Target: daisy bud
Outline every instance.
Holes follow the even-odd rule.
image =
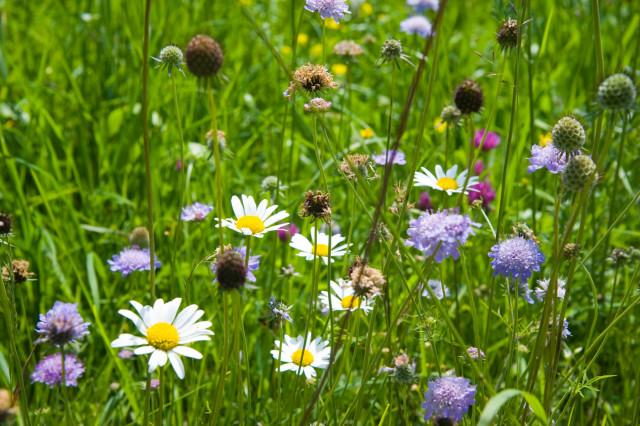
[[[554,146],[562,153],[575,154],[582,148],[585,143],[585,131],[581,123],[572,116],[567,116],[560,119],[553,128],[552,133],[552,138]]]
[[[497,40],[502,50],[507,49],[514,48],[517,46],[519,31],[518,25],[516,20],[509,18],[507,21],[503,21],[502,27],[500,29],[497,34]]]
[[[0,235],[5,235],[10,233],[11,231],[11,219],[7,212],[0,212]]]
[[[307,192],[305,201],[299,206],[299,215],[304,218],[312,215],[315,219],[322,219],[329,222],[331,217],[331,212],[330,193],[324,194],[322,191],[318,190],[316,192],[310,191]]]
[[[378,295],[382,294],[386,280],[380,271],[367,265],[366,265],[353,268],[350,273],[350,278],[352,282],[354,293],[357,297],[363,297],[367,299],[370,299]]]
[[[222,290],[241,289],[245,284],[247,276],[247,268],[245,264],[245,260],[236,251],[228,250],[218,257],[216,266],[217,280],[219,283]]]
[[[568,243],[563,247],[562,254],[563,258],[567,260],[574,258],[578,256],[581,248],[581,245],[580,245],[576,243]]]
[[[457,124],[460,120],[461,116],[461,111],[455,106],[447,106],[442,109],[441,115],[442,121],[448,125],[452,126]]]
[[[607,78],[600,84],[597,95],[598,101],[602,108],[613,110],[623,109],[627,110],[631,109],[635,101],[637,93],[632,79],[626,74],[621,73],[612,75]]]
[[[562,173],[562,182],[567,189],[572,192],[580,192],[586,189],[591,184],[596,172],[596,166],[590,156],[582,155],[577,155],[570,158],[565,168]]]
[[[483,102],[483,92],[477,83],[472,79],[468,79],[461,83],[458,87],[455,94],[454,101],[457,108],[464,114],[468,114],[472,112],[478,112],[482,106]]]
[[[149,248],[150,244],[150,236],[147,227],[136,227],[131,231],[129,238],[130,243],[132,246],[136,246],[141,249],[145,249]]]
[[[213,77],[217,74],[223,63],[223,54],[220,45],[213,39],[206,35],[196,35],[188,44],[185,55],[188,68],[194,75],[200,78],[204,78]]]
[[[12,261],[12,272],[15,283],[21,283],[25,282],[31,278],[35,274],[29,271],[30,262],[17,259]],[[11,275],[6,267],[2,267],[2,277],[3,281],[11,281]]]

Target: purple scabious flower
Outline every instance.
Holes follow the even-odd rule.
[[[501,274],[507,278],[519,279],[525,282],[531,277],[533,271],[539,271],[541,264],[545,262],[545,257],[533,241],[520,237],[513,237],[493,246],[488,256],[494,259],[491,263],[494,272],[494,276]]]
[[[424,420],[429,420],[434,414],[440,416],[448,418],[453,422],[461,421],[464,415],[475,402],[476,385],[470,386],[470,381],[464,377],[448,376],[444,376],[432,381],[428,381],[428,392],[424,394],[426,401],[420,406],[426,409]]]
[[[377,165],[383,166],[387,164],[387,157],[390,164],[406,165],[406,162],[405,156],[402,152],[393,150],[382,150],[380,155],[372,155],[371,158]]]
[[[442,282],[438,280],[430,279],[428,281],[428,285],[431,290],[436,298],[440,300],[444,298],[450,296],[450,292],[448,288],[442,284]],[[428,298],[432,298],[426,287],[423,291],[422,296]]]
[[[446,258],[450,256],[454,259],[458,259],[459,255],[458,247],[463,246],[466,242],[469,236],[474,234],[473,226],[479,227],[480,224],[473,222],[468,215],[461,215],[454,209],[434,212],[426,212],[418,218],[409,222],[410,227],[407,232],[411,238],[406,241],[405,245],[410,247],[414,246],[419,250],[425,251],[425,255],[430,256],[435,253],[435,258],[436,262],[440,263]]]
[[[251,282],[256,282],[257,279],[253,273],[255,271],[259,268],[261,255],[251,256],[251,249],[249,252],[249,260],[247,270],[247,274],[246,278]],[[246,246],[241,247],[235,247],[231,249],[236,252],[244,259],[246,258]],[[217,267],[217,263],[213,262],[210,267],[213,273],[216,274]],[[217,281],[217,277],[214,280],[215,283]]]
[[[545,278],[547,279],[537,280],[538,286],[535,290],[535,296],[539,301],[543,301],[545,296],[549,290],[550,278]],[[566,292],[565,288],[566,282],[562,277],[558,277],[557,282],[557,297],[560,299],[564,299]]]
[[[551,142],[547,142],[546,146],[532,145],[531,152],[532,157],[529,158],[530,166],[527,167],[527,172],[532,173],[537,170],[543,168],[547,168],[551,174],[561,173],[563,171],[566,164],[566,158]]]
[[[213,207],[199,202],[192,204],[193,205],[182,207],[181,220],[186,221],[193,221],[195,222],[204,221],[209,213],[213,211]]]
[[[482,151],[489,151],[493,149],[500,144],[500,138],[497,133],[493,132],[488,132],[485,139],[484,143],[482,146]],[[474,139],[474,144],[476,148],[479,148],[482,142],[482,140],[485,134],[486,130],[483,129],[476,131]]]
[[[345,13],[350,14],[349,7],[345,0],[306,0],[305,9],[311,12],[318,12],[323,19],[333,18],[336,23],[339,23],[339,19],[343,19]]]
[[[438,10],[439,4],[439,0],[407,0],[406,4],[414,9],[416,13],[421,13],[424,11],[429,9],[434,10]]]
[[[34,371],[30,376],[32,383],[37,382],[43,383],[49,385],[51,389],[57,384],[62,382],[62,354],[58,353],[45,357],[35,366]],[[65,354],[65,386],[77,386],[77,379],[81,377],[85,371],[84,364],[73,354]]]
[[[475,347],[468,347],[467,350],[469,357],[475,360],[479,358],[485,358],[485,353],[481,350]]]
[[[416,15],[408,18],[404,20],[400,23],[400,31],[409,34],[417,34],[424,38],[425,38],[431,33],[432,29],[431,23],[429,21],[426,17],[420,15]]]
[[[428,211],[433,210],[433,204],[431,198],[427,192],[422,192],[420,195],[419,202],[418,200],[417,206],[420,210],[424,211]]]
[[[77,303],[64,303],[56,300],[52,309],[45,314],[40,314],[36,331],[42,335],[35,343],[41,343],[47,341],[58,347],[75,341],[81,338],[85,335],[89,334],[88,327],[90,323],[84,321],[82,317],[78,312]]]
[[[130,248],[126,248],[117,255],[113,255],[113,260],[107,260],[110,266],[110,270],[116,272],[121,272],[122,276],[125,277],[132,272],[146,270],[150,270],[150,254],[149,249],[141,249],[134,245]],[[157,256],[154,256],[156,269],[161,266],[161,262],[157,260]]]
[[[470,189],[475,189],[475,191],[470,191],[468,195],[469,204],[471,205],[476,200],[482,199],[482,206],[487,212],[491,210],[490,204],[496,197],[496,192],[494,191],[488,178],[486,178],[484,182],[480,181],[476,184],[470,187]]]

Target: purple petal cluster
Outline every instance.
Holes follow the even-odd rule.
[[[30,376],[32,383],[37,382],[43,383],[49,385],[51,389],[57,384],[62,382],[62,353],[58,353],[48,356],[41,360],[35,367],[34,371]],[[81,377],[85,371],[84,365],[74,354],[66,354],[64,363],[65,371],[65,386],[77,386],[77,379]]]
[[[498,146],[500,142],[500,138],[498,134],[494,132],[488,132],[485,138],[484,144],[482,146],[482,151],[489,151],[493,149]],[[482,145],[482,140],[487,130],[482,129],[477,131],[476,132],[474,138],[474,144],[477,149]]]
[[[527,172],[532,173],[537,170],[543,168],[547,168],[551,174],[561,173],[563,171],[566,164],[566,157],[550,142],[548,142],[545,147],[538,145],[532,145],[531,152],[532,157],[529,158],[530,166],[527,167]]]
[[[420,15],[416,15],[408,18],[404,20],[400,23],[400,31],[409,34],[417,34],[425,39],[431,33],[432,29],[431,23],[429,21],[426,17]]]
[[[533,304],[534,302],[533,298],[531,296],[532,290],[530,289],[528,284],[526,280],[522,280],[524,281],[514,281],[516,282],[518,286],[517,290],[519,295],[523,297],[529,304]],[[512,287],[510,290],[513,292],[516,290]],[[511,285],[514,286],[514,282],[511,282]]]
[[[256,278],[252,271],[258,270],[260,263],[260,259],[261,255],[251,256],[251,249],[249,252],[249,259],[247,271],[247,279],[251,282],[256,282]],[[241,247],[235,247],[231,249],[236,252],[244,259],[246,258],[246,246]],[[217,263],[212,263],[210,267],[213,273],[216,275]],[[217,278],[213,280],[216,282]]]
[[[410,238],[405,242],[406,246],[414,246],[419,250],[423,250],[428,257],[435,253],[435,260],[439,263],[450,256],[457,260],[459,256],[458,247],[463,246],[471,234],[475,236],[473,226],[479,227],[480,225],[472,221],[468,215],[462,215],[453,209],[435,212],[426,212],[418,218],[409,222],[410,227],[407,232]]]
[[[461,421],[464,415],[475,402],[476,385],[470,386],[470,382],[467,378],[452,376],[444,376],[432,381],[428,381],[428,392],[424,394],[426,401],[420,406],[426,409],[424,420],[429,420],[434,414],[440,417],[444,417],[448,418],[453,422]]]
[[[343,19],[345,13],[350,14],[349,7],[345,0],[306,0],[305,9],[311,12],[318,12],[323,19],[333,18],[336,23],[339,23],[339,19]]]
[[[496,198],[496,192],[494,191],[488,178],[486,178],[485,181],[480,181],[468,189],[476,191],[470,191],[468,195],[469,204],[471,205],[475,200],[482,199],[482,206],[485,211],[491,211],[490,203]]]
[[[485,358],[485,354],[482,350],[477,348],[478,347],[468,347],[467,350],[469,357],[475,360],[479,358]]]
[[[533,241],[520,237],[513,237],[493,246],[488,256],[494,259],[491,263],[494,273],[494,277],[501,273],[504,277],[518,279],[525,282],[531,277],[533,271],[539,271],[541,264],[545,262],[545,257]]]
[[[213,211],[213,207],[199,202],[197,202],[189,206],[182,207],[181,220],[186,221],[204,221],[210,212]]]
[[[413,8],[416,13],[421,13],[424,11],[429,9],[434,10],[438,10],[439,4],[439,0],[407,0],[407,5]]]
[[[422,210],[423,211],[428,211],[433,210],[433,204],[431,198],[427,192],[421,192],[419,200],[417,204],[418,209]]]
[[[372,155],[371,158],[377,165],[383,166],[387,164],[387,157],[389,163],[392,164],[405,165],[406,163],[405,155],[402,152],[393,150],[382,150],[381,155]]]
[[[89,334],[88,327],[90,323],[84,321],[82,317],[78,312],[77,303],[64,303],[56,300],[52,309],[45,314],[40,314],[36,331],[43,336],[35,342],[39,343],[47,341],[57,346],[61,346],[65,344],[73,342],[79,339],[83,336]]]
[[[150,254],[149,249],[139,249],[136,245],[129,248],[126,248],[117,255],[113,255],[113,260],[107,260],[110,266],[110,270],[116,272],[121,272],[122,276],[124,277],[135,271],[150,270]],[[161,267],[161,263],[154,255],[155,263],[155,268]]]
[[[443,285],[441,281],[437,280],[430,279],[428,281],[428,285],[431,290],[436,298],[440,300],[444,298],[450,296],[450,292],[448,288],[444,285]],[[425,288],[423,291],[422,296],[427,298],[431,298],[429,291]]]

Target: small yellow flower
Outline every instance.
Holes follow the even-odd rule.
[[[328,29],[338,29],[340,28],[339,23],[337,23],[332,19],[325,19],[326,27]]]
[[[281,49],[281,54],[284,55],[288,55],[292,54],[292,48],[289,46],[283,46]]]
[[[372,13],[373,15],[373,7],[370,3],[366,2],[363,2],[360,7],[360,11],[363,16],[370,16]]]
[[[314,44],[316,45],[312,46],[310,52],[312,56],[317,57],[321,57],[323,52],[323,45],[321,44]]]
[[[308,35],[304,33],[299,33],[297,39],[298,44],[302,45],[306,45],[309,39],[309,37]]]
[[[333,64],[331,68],[332,72],[337,75],[345,75],[347,72],[347,65],[343,64]]]
[[[361,137],[365,139],[371,138],[374,134],[373,130],[370,128],[365,128],[360,131]]]
[[[440,133],[444,133],[446,129],[446,125],[441,117],[437,117],[434,123],[434,128]]]
[[[539,145],[544,148],[545,147],[546,147],[549,142],[552,142],[552,135],[549,133],[547,133],[547,134],[539,136]]]

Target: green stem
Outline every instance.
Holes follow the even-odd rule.
[[[241,313],[240,295],[239,291],[234,291],[232,298],[234,314],[234,338],[235,346],[234,350],[237,355],[237,368],[236,372],[238,400],[239,416],[238,420],[242,426],[244,423],[244,406],[243,404],[244,394],[242,372],[240,341]],[[246,352],[243,356],[247,356]]]
[[[165,367],[160,367],[159,377],[158,396],[158,406],[157,419],[158,425],[163,425],[163,419],[164,397],[164,384],[165,380],[164,377],[164,373]]]
[[[221,409],[221,403],[224,390],[224,382],[225,382],[227,366],[229,354],[229,335],[228,312],[228,291],[223,291],[222,295],[223,313],[223,356],[217,389],[215,396],[215,402],[213,415],[211,419],[210,425],[217,425],[217,423]]]
[[[215,165],[216,187],[217,191],[216,196],[217,204],[219,239],[219,245],[221,252],[224,252],[224,242],[222,224],[223,211],[222,196],[221,171],[220,151],[219,146],[218,132],[216,114],[216,108],[213,90],[211,86],[211,80],[210,77],[207,81],[207,85],[208,99],[211,118],[212,129],[214,148]]]

